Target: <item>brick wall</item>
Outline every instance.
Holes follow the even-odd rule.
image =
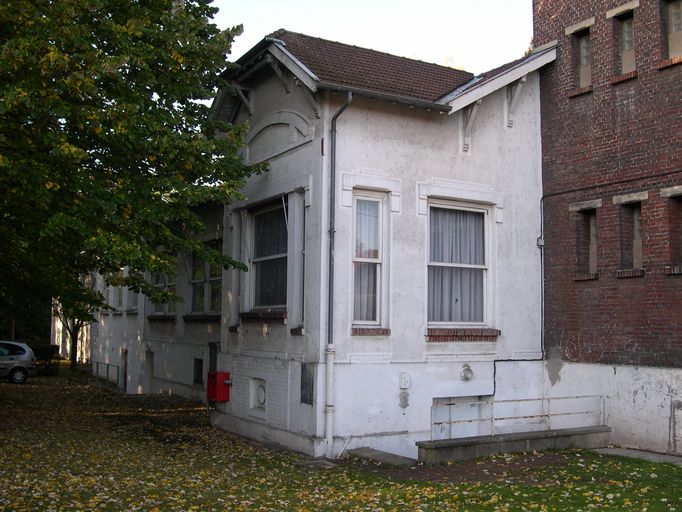
[[[534,0],[534,46],[558,39],[557,60],[541,73],[545,241],[545,339],[547,348],[558,347],[565,358],[576,361],[682,367],[682,278],[680,271],[680,199],[660,190],[682,185],[682,59],[668,59],[665,43],[662,1],[640,0],[634,11],[636,72],[621,76],[618,54],[618,18],[607,18],[606,12],[627,2],[610,0]],[[584,238],[581,234],[581,211],[568,211],[571,204],[602,199],[602,205],[597,208],[597,275],[586,278],[579,265]],[[590,88],[577,89],[574,35],[566,35],[564,29],[594,17],[590,31],[592,84]],[[624,240],[633,237],[625,209],[641,204],[642,269],[628,269],[631,254],[622,254],[633,249]]]

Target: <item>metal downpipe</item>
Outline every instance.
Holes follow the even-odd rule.
[[[336,180],[337,132],[336,128],[338,119],[352,102],[353,96],[352,92],[348,92],[345,103],[333,114],[331,121],[330,146],[330,184],[329,207],[329,236],[328,279],[327,328],[327,347],[325,353],[325,378],[326,388],[325,421],[326,457],[333,458],[333,420],[335,406],[334,401],[334,365],[335,353],[333,331],[334,263]]]

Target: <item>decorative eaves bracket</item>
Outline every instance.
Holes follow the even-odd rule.
[[[463,129],[463,135],[462,152],[469,152],[471,145],[471,135],[472,129],[477,113],[483,100],[479,99],[469,106],[464,109],[463,114],[463,120],[464,124]]]
[[[273,70],[275,74],[282,84],[284,88],[286,93],[289,94],[290,92],[289,84],[280,67],[276,60],[269,54],[265,55],[265,59]]]
[[[235,84],[233,85],[234,89],[237,95],[237,96],[247,109],[250,115],[254,114],[253,113],[253,109],[250,103],[244,94],[240,87]]]
[[[283,71],[276,58],[269,54],[264,57],[273,70],[275,74],[282,84],[287,94],[291,92],[288,80],[286,78]],[[320,119],[319,106],[309,89],[304,86],[300,88],[303,92],[306,99],[313,109],[316,119]],[[300,86],[302,82],[297,78],[295,78],[295,82]]]
[[[527,80],[527,74],[508,86],[507,91],[508,96],[507,99],[507,127],[511,128],[514,124],[514,120],[513,116],[517,106],[523,87]]]

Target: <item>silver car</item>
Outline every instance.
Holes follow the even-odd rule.
[[[13,383],[19,384],[25,382],[29,375],[34,376],[36,373],[36,361],[35,356],[32,350],[27,344],[13,341],[0,341],[0,378],[7,378]]]

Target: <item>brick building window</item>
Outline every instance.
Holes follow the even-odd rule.
[[[641,202],[634,202],[622,205],[620,219],[621,231],[620,229],[621,247],[621,269],[640,269],[643,267],[642,256],[641,214]]]
[[[671,0],[664,3],[664,16],[666,28],[667,57],[671,58],[682,55],[682,0]]]
[[[596,275],[597,271],[597,218],[595,209],[584,210],[579,212],[578,227],[577,253],[578,273],[583,274]]]
[[[636,69],[635,54],[634,16],[632,10],[618,18],[619,56],[620,74],[630,73]]]
[[[670,198],[669,207],[669,227],[670,261],[671,266],[676,270],[676,273],[682,273],[682,196],[678,195]]]
[[[576,53],[577,84],[579,88],[587,87],[591,85],[591,54],[590,35],[589,30],[584,30],[574,34]]]

